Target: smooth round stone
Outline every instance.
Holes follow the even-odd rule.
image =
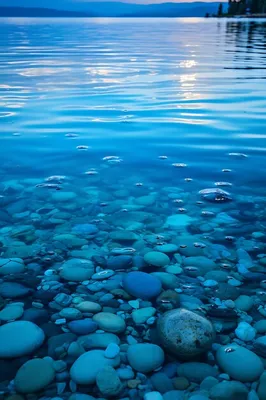
[[[77,309],[72,307],[67,307],[69,308],[63,308],[59,313],[60,317],[65,318],[68,320],[74,320],[82,318],[82,313],[78,310]]]
[[[133,232],[132,232],[125,230],[121,230],[119,231],[112,232],[110,233],[110,237],[113,241],[122,243],[125,242],[133,242],[139,239],[139,237]]]
[[[151,372],[163,365],[164,359],[164,353],[162,349],[158,346],[154,344],[148,343],[139,343],[128,346],[127,355],[129,365],[137,371],[142,373],[146,373]]]
[[[119,316],[118,315],[107,312],[101,312],[93,316],[93,321],[94,321],[98,324],[99,328],[107,332],[116,333],[120,333],[124,331],[126,327],[126,325],[124,319]]]
[[[155,315],[156,311],[157,310],[153,307],[146,307],[141,309],[135,310],[132,312],[132,316],[133,320],[137,325],[139,324],[143,324],[151,317]]]
[[[105,333],[94,333],[87,335],[78,338],[78,343],[85,343],[85,348],[88,349],[106,349],[110,343],[115,343],[119,345],[120,341],[119,337],[112,333],[107,333],[103,332]]]
[[[173,274],[170,274],[166,272],[157,271],[159,272],[155,272],[151,273],[151,275],[157,277],[161,282],[164,289],[174,289],[178,287],[179,286],[179,282],[177,277]]]
[[[248,390],[244,384],[240,382],[234,381],[223,381],[214,386],[210,389],[210,398],[213,400],[247,400],[248,398]]]
[[[94,235],[98,233],[98,229],[96,225],[92,224],[77,224],[72,228],[72,232],[75,234],[80,235]]]
[[[208,350],[211,346],[215,337],[215,332],[211,323],[211,322],[195,313],[185,309],[180,308],[178,309],[172,310],[165,313],[163,315],[158,321],[157,330],[159,337],[164,348],[171,354],[183,359],[190,359]]]
[[[44,332],[38,326],[31,322],[25,321],[16,321],[4,325],[0,327],[0,358],[14,358],[19,357],[30,354],[39,348],[42,344],[45,338]]]
[[[235,301],[236,308],[242,311],[248,312],[253,306],[254,302],[253,298],[249,296],[245,295],[240,295]]]
[[[78,335],[84,335],[95,332],[97,330],[98,326],[98,324],[92,320],[90,319],[86,319],[82,320],[78,320],[72,321],[68,323],[68,327],[71,332]]]
[[[168,228],[179,230],[179,229],[183,230],[185,228],[189,225],[190,225],[193,220],[194,219],[189,216],[184,214],[175,214],[173,215],[168,217],[165,224],[165,227],[170,227]]]
[[[166,272],[171,274],[180,275],[183,271],[183,270],[180,266],[176,265],[171,265],[167,266],[165,270]]]
[[[92,313],[96,313],[100,312],[102,308],[101,305],[94,302],[88,301],[83,301],[75,306],[79,311],[84,312]]]
[[[24,310],[22,306],[18,305],[14,305],[10,304],[11,305],[8,305],[3,309],[0,311],[0,320],[3,321],[10,321],[15,320],[19,318],[23,315]]]
[[[123,387],[121,383],[120,379],[116,371],[113,367],[109,366],[104,366],[98,373],[96,377],[96,383],[98,388],[102,394],[106,397],[110,397],[117,396],[121,391]]]
[[[93,397],[87,394],[79,393],[73,393],[69,398],[68,400],[96,400],[95,397]]]
[[[75,282],[82,282],[90,279],[93,274],[93,270],[87,268],[79,267],[78,266],[74,268],[68,267],[63,267],[61,271],[60,272],[60,276],[64,279],[68,281]]]
[[[176,253],[178,250],[178,246],[174,244],[162,244],[164,245],[159,245],[154,248],[159,252],[166,253]]]
[[[19,369],[17,373],[14,381],[15,387],[18,392],[27,394],[37,392],[43,389],[53,381],[55,377],[55,371],[53,367],[51,362],[45,359],[36,358],[28,361]]]
[[[12,258],[6,259],[2,258],[1,260],[0,258],[0,275],[8,275],[12,274],[21,273],[23,272],[25,268],[23,260],[20,258]]]
[[[250,341],[254,339],[256,335],[256,331],[251,325],[246,322],[240,322],[235,330],[235,333],[237,337],[241,340],[246,342]]]
[[[28,296],[31,292],[31,290],[23,285],[19,283],[15,282],[4,282],[0,284],[0,295],[5,298],[9,298],[13,299],[18,298],[22,298]]]
[[[157,251],[151,251],[153,252],[149,252],[144,255],[144,259],[147,264],[158,267],[163,267],[169,264],[170,264],[170,260],[168,256],[165,254],[161,252]]]
[[[52,200],[60,202],[67,202],[73,200],[77,197],[76,193],[72,192],[56,191],[52,193]]]
[[[257,332],[261,334],[266,333],[266,319],[264,320],[257,321],[254,325],[254,329],[255,328]]]
[[[140,298],[144,300],[148,300],[157,297],[160,293],[162,288],[162,284],[160,280],[156,277],[151,275],[144,272],[134,271],[127,274],[123,279],[123,286],[127,293],[137,298]]]
[[[196,256],[194,257],[186,257],[184,260],[184,265],[186,266],[190,266],[197,267],[200,272],[200,275],[204,275],[208,272],[214,270],[217,266],[213,260],[203,256]]]
[[[113,359],[114,358],[119,355],[120,351],[120,347],[115,343],[110,343],[107,347],[105,351],[105,357]]]
[[[120,378],[120,379],[124,380],[128,380],[133,379],[135,375],[133,370],[130,368],[118,368],[117,371],[118,375]]]
[[[212,366],[208,364],[199,362],[187,362],[189,363],[184,363],[178,366],[177,370],[178,376],[187,378],[188,380],[192,382],[201,383],[205,378],[210,377],[215,377],[218,375],[218,371]]]
[[[144,399],[145,400],[163,400],[163,396],[159,393],[161,392],[154,391],[153,392],[149,392],[145,394]]]
[[[251,351],[243,347],[239,346],[235,344],[228,344],[230,345],[223,346],[219,348],[216,354],[216,359],[219,366],[224,372],[228,374],[231,378],[241,382],[252,382],[258,379],[264,370],[263,363],[257,355]]]
[[[85,385],[94,384],[96,381],[96,377],[100,370],[106,366],[111,366],[115,368],[120,364],[120,357],[118,356],[113,359],[105,358],[103,350],[92,350],[83,354],[75,361],[70,370],[70,374],[71,378],[74,382],[78,384]]]
[[[110,270],[103,270],[94,274],[93,274],[91,278],[94,280],[95,280],[99,281],[104,280],[109,278],[115,274],[114,271],[109,269]]]
[[[129,269],[132,267],[132,263],[133,261],[132,256],[128,255],[118,255],[112,257],[107,260],[107,268],[108,268],[114,271],[116,270],[120,270]]]

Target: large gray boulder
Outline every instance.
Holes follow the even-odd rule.
[[[157,329],[161,343],[165,350],[181,359],[190,359],[198,355],[207,351],[211,346],[215,337],[215,332],[210,321],[203,317],[189,310],[179,308],[167,312],[158,320]]]

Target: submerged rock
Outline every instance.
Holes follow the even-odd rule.
[[[199,193],[203,199],[208,201],[211,202],[217,202],[221,203],[228,202],[232,201],[232,198],[229,193],[221,189],[217,188],[212,188],[208,189],[204,189],[200,191],[199,192]]]
[[[127,354],[128,361],[132,368],[133,368],[139,372],[144,373],[152,372],[158,368],[163,364],[164,360],[164,353],[162,349],[158,346],[154,344],[148,343],[140,343],[136,344],[130,345],[128,349]]]
[[[16,321],[4,325],[0,327],[0,358],[14,358],[19,357],[30,354],[39,348],[42,344],[45,338],[44,332],[38,326],[31,322],[25,321]]]
[[[236,344],[228,344],[230,345],[223,346],[219,348],[216,355],[216,359],[219,366],[222,370],[228,374],[231,378],[241,382],[252,382],[258,379],[264,370],[263,364],[259,357],[254,353],[246,348],[239,346]]]
[[[15,378],[14,382],[16,390],[20,393],[28,394],[37,392],[43,389],[53,381],[55,377],[55,371],[50,360],[37,358],[27,361],[18,371]]]
[[[103,350],[92,350],[83,354],[75,361],[70,370],[70,374],[71,378],[75,383],[83,385],[87,385],[95,383],[97,375],[105,366],[109,366],[116,367],[120,364],[120,357],[118,356],[113,359],[106,358]]]
[[[190,359],[208,350],[211,346],[215,337],[215,332],[210,321],[191,311],[180,308],[165,313],[158,321],[157,327],[157,331],[162,344],[166,351],[182,359]]]
[[[132,271],[127,274],[123,279],[123,286],[126,291],[131,295],[135,297],[140,298],[144,300],[148,300],[157,297],[160,293],[162,288],[162,284],[160,280],[156,277],[152,275],[142,272],[136,271]]]

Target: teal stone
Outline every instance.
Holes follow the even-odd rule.
[[[44,341],[45,337],[43,330],[33,323],[28,321],[16,321],[4,325],[0,327],[0,358],[12,358],[21,357],[30,354],[36,350],[41,346]]]
[[[112,333],[108,333],[106,332],[104,333],[94,333],[82,336],[76,341],[81,344],[85,344],[86,349],[103,349],[105,350],[108,346],[109,344],[113,343],[120,344],[120,340],[118,336]]]
[[[192,382],[201,383],[205,378],[210,377],[216,377],[218,374],[218,370],[216,369],[212,366],[206,363],[196,362],[188,362],[182,364],[178,366],[177,370],[178,376],[184,377],[188,379],[188,380]]]
[[[101,369],[107,366],[117,367],[120,363],[120,357],[118,356],[113,359],[107,358],[104,355],[104,350],[92,350],[83,354],[75,361],[70,370],[70,376],[73,381],[78,384],[83,385],[87,385],[96,383],[96,378]]]
[[[176,253],[178,250],[178,246],[174,244],[162,244],[164,245],[159,245],[155,247],[156,250],[160,252],[167,253]]]
[[[157,277],[161,282],[164,289],[174,289],[178,287],[179,287],[179,282],[177,277],[173,274],[165,272],[161,272],[154,272],[150,275]]]
[[[15,378],[14,382],[16,390],[20,393],[28,394],[37,392],[43,389],[47,386],[54,380],[55,376],[55,371],[50,360],[37,358],[27,361],[18,371]]]
[[[216,359],[219,367],[233,379],[242,382],[252,382],[257,380],[260,376],[264,370],[263,364],[259,357],[254,353],[246,348],[239,346],[235,344],[228,344],[230,345],[223,346],[219,348],[216,354]]]
[[[147,264],[158,267],[163,267],[169,264],[170,262],[170,260],[168,256],[162,252],[152,251],[153,252],[149,252],[144,255],[144,259]]]
[[[72,192],[56,191],[52,194],[52,200],[56,201],[57,202],[67,202],[73,200],[77,197],[76,193]]]
[[[132,314],[133,321],[138,325],[139,324],[143,324],[151,317],[155,315],[156,311],[157,310],[153,307],[147,307],[143,308],[136,310],[133,311]]]
[[[101,329],[107,332],[115,333],[119,333],[123,332],[126,328],[126,325],[124,319],[118,315],[107,312],[101,312],[99,313],[94,315],[93,317],[93,321],[97,323],[99,327],[99,329]]]
[[[146,373],[151,372],[163,365],[164,359],[164,353],[162,349],[158,346],[154,344],[148,343],[139,343],[137,344],[133,344],[128,347],[127,355],[128,361],[131,367],[137,371],[145,374]]]
[[[7,275],[12,274],[21,273],[23,272],[25,268],[23,260],[19,258],[14,258],[6,259],[2,258],[4,259],[0,259],[0,275]]]
[[[236,381],[223,381],[214,386],[210,389],[210,399],[215,400],[247,400],[248,398],[248,390],[244,384],[240,382]]]

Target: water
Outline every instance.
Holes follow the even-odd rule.
[[[120,281],[132,267],[131,252],[122,272],[110,261],[112,248],[134,247],[140,259],[133,261],[133,269],[143,269],[146,273],[167,271],[169,280],[163,288],[195,296],[201,300],[207,317],[211,319],[218,334],[217,343],[226,344],[219,336],[220,331],[233,335],[238,322],[248,321],[252,326],[265,316],[265,235],[266,223],[265,204],[266,96],[265,73],[266,20],[203,19],[0,19],[0,116],[1,120],[0,173],[0,245],[3,259],[20,258],[20,266],[0,270],[4,282],[21,282],[26,292],[16,294],[12,283],[7,294],[0,283],[0,293],[8,303],[22,301],[26,310],[42,303],[48,312],[46,317],[21,317],[37,323],[48,334],[43,324],[52,320],[53,337],[62,331],[53,322],[61,317],[58,313],[63,307],[49,303],[60,292],[77,297],[77,303],[83,299],[97,302],[109,312],[123,312],[129,328],[134,329],[137,342],[149,341],[149,324],[144,325],[144,339],[131,319],[132,307],[117,300],[120,295],[103,296],[120,287]],[[95,273],[107,268],[115,270],[114,275],[97,288],[91,272],[74,283],[59,274],[64,262],[74,258],[89,260],[88,269]],[[240,293],[250,295],[253,302],[246,317],[239,303],[232,306],[238,313],[238,321],[233,318],[228,329],[220,313],[226,300],[236,300]],[[143,255],[152,250],[164,250],[160,245],[167,243],[176,244],[177,250],[165,251],[170,258],[170,267],[143,264]],[[216,187],[229,192],[225,197],[216,194],[205,198],[198,191]],[[18,366],[9,365],[0,381],[11,381],[15,376]],[[33,353],[41,357],[47,355],[47,343]],[[116,235],[126,229],[133,236],[126,240]],[[134,399],[142,398],[145,388],[129,395]],[[150,305],[155,305],[157,317],[164,310],[153,299]],[[211,274],[211,269],[228,272],[228,276]],[[205,256],[204,260],[194,259],[191,266],[189,256]],[[210,306],[219,308],[213,314],[208,310]],[[122,343],[126,342],[126,335],[120,334]],[[245,348],[250,340],[240,340]],[[128,397],[127,389],[118,397]],[[192,299],[191,310],[198,309]],[[183,298],[182,307],[190,308]],[[62,396],[68,396],[68,385]],[[229,375],[242,382],[242,377]],[[213,264],[206,266],[206,257]],[[255,350],[262,357],[264,350]],[[148,382],[148,391],[155,388]],[[63,330],[69,329],[63,320]],[[168,218],[175,214],[174,222]]]

